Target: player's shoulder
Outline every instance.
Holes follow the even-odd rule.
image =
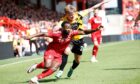
[[[79,19],[83,19],[83,17],[79,12],[78,15]]]
[[[79,12],[75,12],[74,17],[78,20],[82,20],[83,18],[83,17]]]
[[[50,35],[51,37],[60,35],[61,31],[59,30],[61,29],[54,31],[53,30],[49,32],[48,33],[49,37]]]

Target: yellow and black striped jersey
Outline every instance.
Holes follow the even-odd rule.
[[[88,14],[88,12],[86,11],[79,11],[81,12],[77,12],[74,14],[74,18],[73,21],[70,22],[71,25],[73,30],[83,30],[84,26],[83,25],[83,21],[82,20],[84,16]],[[60,28],[63,21],[68,21],[67,17],[65,16],[62,18],[61,19],[58,25],[60,25]],[[82,36],[84,35],[77,35],[73,37],[73,40],[78,40],[84,37]]]

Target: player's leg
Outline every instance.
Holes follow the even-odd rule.
[[[36,50],[36,54],[40,55],[39,54],[39,47],[37,39],[33,40],[33,42],[35,46]]]
[[[32,78],[31,81],[37,83],[38,81],[39,80],[51,75],[52,74],[58,69],[61,63],[62,62],[61,57],[60,58],[56,58],[50,59],[46,58],[49,59],[45,61],[45,64],[46,70],[45,70],[40,74]],[[50,58],[50,57],[49,56],[49,58]]]
[[[67,47],[63,55],[62,56],[62,63],[60,67],[60,70],[63,71],[67,63],[69,52],[70,54],[70,47]]]
[[[45,63],[47,62],[42,62],[39,64],[38,65],[40,68],[43,64],[44,66],[45,71],[44,71],[40,74],[30,79],[29,84],[39,84],[38,80],[44,77],[44,74],[47,72],[52,73],[52,71],[47,68],[46,65],[49,65]],[[32,66],[31,69],[34,70],[37,68],[37,64],[36,64]],[[49,64],[50,64],[50,63],[49,62]]]
[[[35,64],[28,68],[27,73],[30,73],[37,69],[45,69],[45,66],[44,61],[38,64]]]
[[[74,58],[73,62],[72,66],[71,66],[69,71],[68,72],[67,77],[71,77],[71,75],[72,75],[74,70],[78,67],[80,63],[81,55],[75,54],[74,53],[75,60]]]
[[[50,55],[50,52],[45,52],[44,57],[44,68],[47,69],[40,74],[32,78],[30,78],[32,79],[28,82],[31,83],[29,82],[39,84],[38,80],[50,75],[51,73],[52,75],[53,71],[51,68],[53,61],[54,57],[51,53]],[[40,63],[40,67],[41,65],[43,63]],[[36,65],[36,67],[37,67],[37,66]]]
[[[50,76],[52,74],[57,70],[61,63],[59,61],[53,60],[51,64],[51,66],[47,66],[47,69],[37,76],[39,80],[40,79],[41,79],[45,77]]]
[[[97,37],[95,38],[94,39],[94,45],[93,49],[92,54],[91,62],[98,62],[97,57],[97,55],[100,43],[101,43],[102,38],[101,37]]]
[[[71,67],[70,68],[70,69],[67,74],[67,77],[71,77],[72,74],[74,69],[76,69],[80,63],[81,56],[83,51],[83,44],[78,44],[80,45],[74,45],[72,49],[72,51],[74,54],[75,60],[74,58],[73,63]]]
[[[38,64],[35,64],[28,68],[27,73],[31,73],[32,72],[36,69],[38,68],[39,69],[45,69],[48,64],[50,64],[50,62],[48,61],[50,61],[53,59],[53,55],[49,55],[50,52],[48,52],[46,51],[44,55],[44,61]],[[49,56],[49,59],[52,59],[50,60],[48,60],[48,59]],[[46,62],[46,60],[47,60],[47,61]],[[47,64],[47,62],[48,62],[48,63]]]
[[[56,75],[56,76],[54,77],[59,78],[62,76],[63,72],[64,69],[67,63],[69,52],[70,54],[70,47],[67,47],[65,50],[64,54],[62,56],[62,64],[60,66],[59,70]]]
[[[31,55],[32,53],[32,42],[33,44],[32,40],[29,40],[30,50]]]
[[[73,70],[77,68],[80,63],[81,55],[75,54],[74,53],[74,58],[72,67],[71,67]]]

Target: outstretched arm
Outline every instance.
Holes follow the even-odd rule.
[[[35,37],[38,37],[43,36],[48,37],[47,33],[39,33],[37,34],[32,35],[24,38],[27,39],[31,39]]]
[[[89,29],[87,30],[79,31],[78,34],[81,35],[89,34],[100,30],[100,29],[104,27],[102,26],[100,26],[94,30]]]
[[[98,8],[104,4],[110,2],[112,0],[103,0],[103,1],[91,7],[91,9],[95,9]]]
[[[106,1],[103,0],[103,1],[87,9],[80,11],[79,10],[79,14],[80,12],[84,12],[86,14],[84,15],[82,16],[84,16],[91,12],[95,10],[94,9],[98,8],[104,4],[110,2],[112,0],[104,0]]]

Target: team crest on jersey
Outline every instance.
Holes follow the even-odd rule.
[[[101,23],[102,22],[101,19],[95,19],[94,22],[97,23]]]

